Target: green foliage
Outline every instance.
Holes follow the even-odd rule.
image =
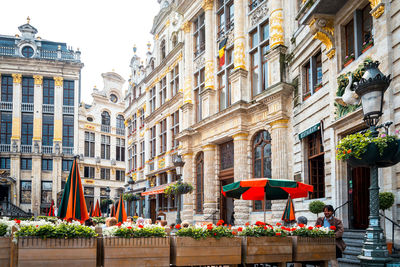
[[[176,183],[166,187],[165,192],[165,193],[167,196],[181,194],[185,194],[190,193],[193,191],[193,187],[190,183],[182,182],[178,182]]]
[[[45,225],[35,225],[23,226],[15,233],[17,237],[39,237],[43,239],[50,238],[60,238],[64,239],[75,238],[87,238],[96,237],[97,235],[93,229],[89,227],[81,225],[73,224],[63,224],[56,225],[51,225],[47,224]]]
[[[133,227],[130,226],[126,227],[119,227],[114,233],[114,235],[118,237],[127,238],[156,237],[166,237],[166,235],[165,228],[157,226],[138,228],[140,227]]]
[[[379,193],[379,208],[384,211],[392,207],[394,203],[394,199],[395,197],[393,193],[391,192],[383,192]]]
[[[58,221],[58,218],[57,217],[47,216],[37,216],[36,219],[39,220],[43,220],[54,223]]]
[[[138,201],[136,200],[141,199],[136,195],[138,194],[126,193],[124,194],[123,195],[123,200],[130,202],[133,201]]]
[[[109,199],[102,199],[100,203],[101,208],[102,210],[109,205],[113,204],[114,203],[113,200]]]
[[[7,225],[2,223],[1,225],[0,223],[0,235],[1,237],[6,235],[7,233],[7,227],[8,227]]]
[[[309,207],[310,212],[315,213],[313,214],[317,214],[323,212],[323,208],[325,205],[325,203],[321,201],[318,200],[310,202]]]
[[[97,225],[98,224],[105,224],[105,219],[107,218],[103,217],[92,217],[92,221]]]
[[[298,227],[293,231],[290,233],[294,236],[313,237],[333,237],[335,236],[335,232],[332,230],[327,229],[329,228],[315,227],[311,226],[307,227],[308,226],[304,226],[302,227]]]
[[[388,145],[389,142],[395,142],[397,138],[394,136],[383,134],[376,137],[372,137],[370,131],[363,133],[357,133],[349,135],[342,139],[337,146],[336,153],[336,158],[339,160],[346,160],[352,157],[359,159],[361,159],[361,157],[367,150],[368,144],[374,144],[377,146],[381,156],[383,155],[384,150]]]
[[[288,233],[285,229],[285,227],[272,227],[271,225],[267,225],[263,224],[265,225],[259,225],[247,226],[238,234],[241,236],[249,236],[254,237],[271,236],[269,237],[276,236],[286,236],[289,234]]]
[[[197,227],[191,226],[193,227],[182,228],[177,232],[176,233],[177,236],[187,237],[191,237],[198,240],[199,239],[203,238],[212,237],[218,239],[222,238],[223,237],[227,237],[231,238],[235,236],[234,235],[231,229],[227,227],[220,225],[222,226],[215,226],[211,224],[210,224],[206,227]]]

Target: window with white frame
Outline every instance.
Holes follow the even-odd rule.
[[[140,144],[141,149],[140,154],[140,167],[142,167],[143,168],[145,164],[145,143],[143,140]]]
[[[151,137],[150,138],[150,158],[154,158],[156,155],[156,126],[154,126],[150,128]]]
[[[85,139],[84,156],[87,157],[95,157],[95,133],[89,132],[85,132]]]
[[[150,106],[150,112],[154,112],[156,108],[156,88],[154,85],[154,87],[150,89],[150,98],[149,102]]]
[[[167,94],[167,89],[166,76],[165,76],[161,79],[160,84],[159,98],[160,100],[160,106],[164,104],[166,100]]]
[[[194,56],[195,58],[202,53],[205,49],[205,15],[203,11],[193,22],[194,26],[194,32],[193,36],[194,38]]]
[[[171,131],[172,139],[172,148],[174,149],[178,147],[179,143],[179,142],[176,138],[179,132],[179,110],[175,112],[171,115],[172,123]]]
[[[228,32],[234,25],[234,9],[233,0],[219,0],[218,3],[217,13],[218,21],[217,20],[218,26],[217,39],[218,39],[224,36],[226,32]]]
[[[110,159],[110,136],[102,135],[101,136],[101,159]]]
[[[179,64],[178,64],[171,70],[170,75],[170,85],[171,95],[173,96],[177,94],[179,90]]]
[[[160,143],[160,153],[164,153],[166,152],[167,142],[167,120],[165,119],[160,122],[160,133],[159,137]]]
[[[120,138],[116,138],[116,160],[119,161],[125,161],[125,139]]]
[[[201,121],[202,119],[202,99],[201,94],[204,89],[205,85],[205,72],[204,68],[202,68],[194,74],[195,88],[194,87],[195,99],[195,106],[196,118],[196,122]]]
[[[108,168],[101,168],[100,178],[104,180],[110,180],[110,169]]]

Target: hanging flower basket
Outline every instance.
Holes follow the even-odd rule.
[[[182,182],[178,181],[178,182],[169,186],[165,189],[165,194],[169,196],[171,195],[184,194],[190,193],[193,191],[193,187],[190,183]]]

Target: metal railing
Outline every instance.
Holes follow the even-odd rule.
[[[16,217],[19,218],[25,217],[26,218],[31,217],[34,215],[30,212],[26,212],[17,206],[11,203],[6,199],[1,201],[0,202],[0,215],[3,216],[14,218]]]
[[[42,153],[45,154],[52,154],[53,152],[53,146],[42,146]]]
[[[80,51],[74,51],[48,50],[44,50],[40,48],[39,48],[37,54],[33,56],[36,58],[45,59],[56,60],[75,61],[80,62],[80,55],[81,55]],[[23,57],[20,54],[19,49],[16,45],[14,46],[0,46],[0,56],[19,56]]]
[[[11,102],[7,102],[1,101],[0,104],[0,110],[3,111],[12,111],[13,107],[13,103]]]
[[[69,155],[73,155],[73,147],[63,147],[63,154]]]
[[[22,103],[21,107],[21,111],[24,112],[33,112],[34,110],[34,104],[32,103]]]
[[[0,55],[13,56],[16,54],[16,50],[15,47],[0,46]]]
[[[216,210],[206,218],[205,217],[205,221],[207,221],[211,219],[212,217],[212,221],[214,224],[216,220],[215,216],[219,211],[220,210]]]
[[[336,211],[341,208],[343,208],[343,207],[351,202],[351,200],[349,200],[347,201],[341,205],[339,206],[335,209],[334,210],[334,214],[336,214]]]
[[[63,106],[63,114],[74,114],[74,106]]]
[[[42,111],[44,113],[54,113],[54,105],[52,104],[43,104]]]
[[[110,133],[111,129],[111,126],[107,125],[101,125],[101,131],[104,132]]]
[[[125,134],[125,129],[123,128],[116,128],[116,133],[117,135],[121,135],[124,136]]]
[[[400,228],[400,225],[389,218],[385,215],[381,213],[379,215],[389,221],[392,225],[392,241],[393,245],[392,250],[392,254],[395,254],[395,245],[394,247],[395,242],[394,240],[395,236],[394,232],[395,228],[395,226],[399,228]]]
[[[11,145],[9,144],[0,144],[0,152],[10,152],[10,149]]]
[[[21,153],[32,153],[32,145],[21,145]]]

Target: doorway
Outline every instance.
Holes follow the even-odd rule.
[[[364,230],[368,227],[369,205],[369,198],[370,176],[370,169],[363,167],[353,168],[349,167],[348,173],[349,173],[348,183],[349,203],[349,224],[350,228],[355,229],[360,229]]]
[[[150,217],[152,221],[152,223],[155,223],[156,219],[156,201],[155,197],[153,195],[152,197],[154,197],[154,198],[150,199]]]
[[[225,223],[229,225],[229,224],[234,225],[234,202],[233,198],[228,198],[223,195],[220,193],[220,217]],[[222,187],[226,185],[234,182],[234,178],[227,178],[229,179],[220,180],[220,187],[221,185],[220,192],[223,192],[222,191]]]
[[[7,201],[11,200],[9,198],[9,186],[4,185],[0,185],[0,201]]]

